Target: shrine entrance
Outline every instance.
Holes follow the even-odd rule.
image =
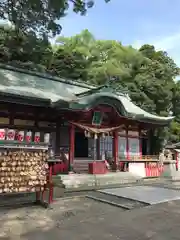
[[[88,139],[85,135],[83,131],[78,131],[80,132],[75,132],[75,150],[74,154],[75,158],[88,158]]]
[[[148,139],[144,139],[140,140],[142,141],[142,155],[145,155],[143,156],[148,155]]]

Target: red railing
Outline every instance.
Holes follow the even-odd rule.
[[[107,169],[105,164],[104,161],[100,161],[86,160],[74,160],[73,169],[74,172],[77,173],[92,173],[96,171],[102,174],[106,172],[108,172],[104,170]],[[67,173],[68,171],[68,163],[66,164],[63,162],[57,162],[53,164],[52,169],[52,174],[55,175],[63,173]],[[95,163],[96,165],[96,167],[90,170],[88,165],[92,163]],[[100,170],[97,170],[98,169]]]
[[[150,162],[146,162],[145,165],[146,177],[159,177],[162,173],[164,169],[164,166],[160,164],[159,163],[159,162],[152,163]]]
[[[126,162],[125,160],[123,161],[120,160],[118,165],[120,166],[118,167],[120,171],[128,171],[128,164],[131,160],[135,162],[139,160],[144,160],[145,165],[146,177],[156,177],[160,176],[163,171],[163,166],[157,161],[153,161],[159,157],[155,156],[142,156],[141,158],[137,157],[134,157]],[[89,169],[89,163],[93,163],[94,162],[93,160],[82,159],[80,160],[74,160],[74,166],[73,164],[74,172],[77,173],[88,173]],[[55,175],[68,172],[68,163],[64,163],[63,161],[61,162],[57,162],[53,164],[52,171],[53,175]],[[101,162],[100,166],[101,164],[102,171],[99,172],[103,173],[108,172],[108,169],[105,167],[105,163],[103,161],[99,161]],[[106,172],[104,169],[106,168]],[[95,161],[96,162],[98,163],[98,161]],[[103,163],[103,167],[102,165]]]
[[[66,163],[62,162],[56,162],[58,163],[54,163],[52,169],[52,174],[55,175],[62,173],[64,173],[68,172],[68,165]]]

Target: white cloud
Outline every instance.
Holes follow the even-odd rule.
[[[167,51],[168,55],[173,58],[177,65],[180,66],[180,53],[179,55],[180,49],[180,31],[176,32],[176,33],[162,38],[157,41],[152,42],[152,43],[156,48],[158,50],[162,50]]]
[[[136,40],[132,45],[134,48],[138,49],[144,44],[148,42],[141,40]]]
[[[132,45],[134,46],[132,47],[138,48],[144,44],[151,44],[155,46],[156,50],[162,50],[167,51],[169,56],[172,57],[178,66],[180,66],[180,31],[177,32],[173,34],[159,37],[155,39],[154,37],[150,37],[149,39],[139,40],[135,41]]]
[[[180,32],[177,32],[177,33],[164,37],[160,37],[162,38],[158,40],[154,42],[153,41],[153,46],[154,44],[156,48],[160,50],[165,50],[167,51],[175,49],[177,46],[179,49],[180,45]]]

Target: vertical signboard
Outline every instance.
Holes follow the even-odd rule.
[[[92,125],[99,126],[101,125],[102,121],[102,113],[99,111],[95,111],[93,115],[92,121]]]

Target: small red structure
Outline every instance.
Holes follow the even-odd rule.
[[[98,161],[96,162],[97,161],[89,163],[89,174],[104,174],[108,172],[105,162],[106,161]]]

